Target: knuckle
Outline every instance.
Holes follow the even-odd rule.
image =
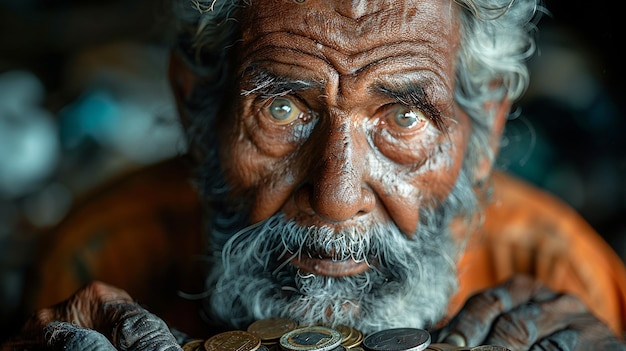
[[[570,294],[560,294],[555,300],[553,307],[559,310],[566,311],[573,313],[582,313],[588,311],[587,307],[581,299],[574,295]]]
[[[33,312],[25,322],[21,329],[21,334],[37,334],[48,324],[55,319],[56,319],[51,309],[47,308],[45,309],[41,309]]]
[[[498,314],[503,311],[510,310],[512,303],[511,298],[508,292],[504,288],[496,287],[474,295],[469,299],[467,305],[469,309],[480,311],[491,311],[487,314]]]
[[[492,328],[492,332],[490,336],[490,343],[494,344],[503,343],[518,347],[528,346],[533,344],[539,337],[539,331],[534,318],[529,318],[529,315],[536,313],[536,307],[529,307],[520,309],[507,313],[503,314],[497,318]]]
[[[541,340],[531,347],[530,351],[565,351],[574,350],[576,346],[578,339],[578,335],[575,331],[571,330],[564,330],[553,334]]]
[[[132,299],[126,291],[112,286],[99,281],[94,281],[87,284],[77,291],[74,297],[75,300],[101,302],[125,302],[132,301]]]

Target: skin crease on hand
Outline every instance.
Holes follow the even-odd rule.
[[[327,226],[338,230],[355,225],[391,221],[409,238],[417,231],[419,206],[432,206],[446,197],[453,187],[462,163],[470,127],[469,119],[456,105],[453,99],[455,52],[459,44],[459,32],[455,14],[457,7],[446,1],[368,2],[337,2],[309,1],[301,4],[290,2],[264,1],[254,3],[245,9],[242,20],[244,30],[240,58],[241,88],[246,93],[219,122],[224,130],[220,157],[227,177],[235,193],[254,194],[255,200],[251,209],[251,222],[259,222],[280,211],[301,226]],[[367,263],[300,258],[291,262],[305,271],[339,276],[356,274],[367,268]],[[410,92],[410,85],[423,88],[422,105],[410,106],[419,117],[413,125],[404,128],[394,119],[397,115],[411,112],[402,101]],[[274,120],[267,107],[280,95],[298,115],[288,123]],[[265,91],[257,85],[263,79],[286,80],[284,91]]]

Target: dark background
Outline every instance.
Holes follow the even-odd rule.
[[[21,312],[19,306],[26,272],[42,229],[49,228],[62,219],[77,197],[122,172],[170,157],[184,151],[180,130],[176,124],[164,71],[169,43],[167,9],[163,2],[154,0],[103,1],[99,0],[0,0],[0,317],[2,334],[12,330]],[[508,125],[498,165],[523,177],[564,199],[582,214],[622,258],[626,258],[626,140],[623,58],[618,52],[624,42],[623,31],[619,30],[623,15],[606,0],[592,2],[551,0],[546,4],[551,13],[540,22],[538,55],[530,61],[532,84]]]

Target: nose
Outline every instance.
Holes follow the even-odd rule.
[[[321,217],[331,222],[341,222],[371,211],[375,205],[375,197],[372,191],[367,185],[364,177],[366,173],[365,164],[366,143],[360,145],[352,135],[356,133],[351,130],[348,122],[329,132],[325,141],[315,147],[317,151],[318,166],[313,172],[311,181],[312,187],[309,200],[311,208]]]

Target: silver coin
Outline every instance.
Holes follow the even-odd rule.
[[[343,337],[339,331],[329,328],[321,326],[310,326],[293,330],[282,335],[280,339],[280,345],[284,350],[297,351],[325,351],[334,349],[341,344]]]
[[[363,340],[362,344],[366,350],[373,351],[420,351],[427,348],[431,341],[430,334],[425,330],[414,328],[396,328],[379,331],[368,336]]]

